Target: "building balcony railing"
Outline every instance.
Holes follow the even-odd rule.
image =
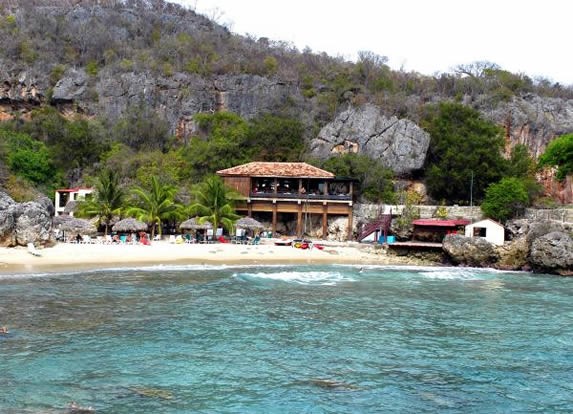
[[[349,194],[331,194],[327,195],[321,194],[312,194],[290,193],[275,193],[255,192],[251,192],[249,196],[252,199],[291,199],[305,201],[352,201],[352,196]]]

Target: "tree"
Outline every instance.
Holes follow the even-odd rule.
[[[482,118],[478,111],[463,105],[454,103],[443,103],[436,107],[431,107],[429,112],[423,120],[422,125],[431,135],[431,141],[427,158],[426,181],[429,193],[434,199],[445,200],[451,203],[467,204],[471,196],[475,200],[482,200],[486,187],[502,178],[507,163],[502,156],[504,141],[501,128],[494,124]]]
[[[193,168],[192,177],[198,180],[221,169],[229,168],[248,161],[247,134],[247,123],[238,115],[226,112],[211,114],[199,114],[195,116],[200,133],[192,139],[189,147],[184,150],[183,155]]]
[[[381,202],[392,203],[395,199],[395,195],[392,181],[393,177],[393,172],[389,169],[384,167],[380,161],[374,160],[365,155],[352,153],[349,153],[330,158],[323,163],[322,167],[338,176],[349,177],[354,178],[358,180],[358,184],[355,188],[355,193],[369,201],[374,202]]]
[[[563,135],[550,142],[545,151],[539,159],[539,165],[543,167],[544,166],[557,167],[556,178],[562,180],[569,174],[573,173],[573,133],[570,134]]]
[[[304,127],[299,120],[269,114],[265,114],[252,120],[249,125],[248,129],[246,142],[250,148],[251,158],[258,161],[272,161],[276,162],[293,161],[300,161],[305,148],[304,135]]]
[[[56,170],[52,163],[50,155],[46,145],[42,142],[34,139],[27,134],[10,131],[6,129],[0,129],[0,140],[4,142],[8,149],[6,159],[8,166],[13,173],[30,181],[36,184],[46,184],[53,183]]]
[[[234,202],[241,197],[241,196],[226,186],[221,178],[217,176],[210,176],[192,190],[194,201],[189,210],[192,216],[198,216],[198,221],[201,223],[208,221],[212,224],[214,229],[217,229],[220,223],[227,231],[231,230],[235,222],[240,216],[237,215],[234,208]]]
[[[529,198],[526,183],[521,179],[513,177],[506,177],[499,182],[491,185],[487,188],[484,201],[481,205],[481,209],[487,217],[503,222],[520,214],[529,204]]]
[[[105,224],[105,235],[107,235],[110,222],[114,216],[119,216],[123,207],[125,192],[120,183],[119,176],[112,170],[107,169],[101,172],[95,183],[95,190],[92,197],[80,202],[78,206],[78,215],[88,217],[99,216],[99,222]]]
[[[136,205],[127,208],[126,214],[130,216],[134,216],[139,220],[146,222],[151,226],[151,239],[155,234],[155,227],[157,226],[159,235],[161,235],[162,229],[162,221],[177,218],[181,215],[182,210],[182,206],[175,201],[175,196],[178,189],[174,186],[161,184],[156,177],[151,177],[151,185],[149,191],[145,188],[137,186],[132,189],[132,202]]]
[[[136,150],[155,150],[166,151],[169,143],[169,123],[149,106],[142,103],[140,105],[133,107],[113,126],[112,131],[115,140],[123,143]]]
[[[536,164],[535,162],[529,153],[527,146],[519,144],[512,148],[508,164],[508,168],[505,176],[521,178],[531,178],[535,177]]]

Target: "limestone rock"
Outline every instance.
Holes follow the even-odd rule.
[[[0,211],[6,209],[10,206],[16,203],[15,202],[10,196],[9,196],[5,193],[1,191],[0,192]]]
[[[499,260],[495,267],[505,270],[529,270],[528,260],[529,248],[527,241],[525,237],[519,237],[500,246],[495,247],[499,256]]]
[[[348,228],[348,222],[347,218],[343,217],[333,219],[329,220],[328,224],[327,237],[328,240],[337,241],[343,241],[347,240]]]
[[[49,210],[42,202],[8,203],[12,199],[4,193],[0,191],[0,246],[5,247],[11,247],[19,245],[25,246],[30,242],[40,245],[48,245],[52,243],[52,217]]]
[[[530,262],[535,270],[545,272],[555,273],[565,275],[573,275],[573,239],[567,234],[562,232],[554,231],[537,238],[532,242],[530,254]]]
[[[459,235],[447,235],[443,241],[443,249],[446,254],[454,264],[478,267],[485,267],[493,264],[497,262],[499,257],[494,245],[481,238],[472,238]]]
[[[383,164],[398,174],[406,174],[422,168],[426,158],[426,154],[430,141],[430,135],[408,119],[389,118],[383,115],[379,107],[369,104],[357,108],[353,107],[339,114],[334,121],[324,127],[310,145],[312,155],[318,158],[325,159],[335,153],[345,153],[350,152],[366,154],[372,158],[381,160]]]
[[[57,82],[53,89],[52,101],[57,103],[72,102],[80,98],[86,90],[87,78],[87,74],[82,70],[71,69],[66,72],[64,77]]]

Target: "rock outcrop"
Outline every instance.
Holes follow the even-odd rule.
[[[386,118],[378,106],[367,104],[357,108],[352,107],[338,115],[334,121],[325,126],[311,142],[310,149],[313,156],[323,159],[330,157],[335,153],[346,153],[350,152],[366,154],[372,158],[381,160],[383,164],[398,174],[407,174],[422,168],[426,158],[426,154],[430,141],[430,135],[408,119]]]
[[[502,246],[495,246],[480,238],[472,238],[456,235],[449,235],[444,239],[443,250],[454,264],[482,267],[492,267],[507,270],[531,270],[542,273],[548,273],[564,275],[573,275],[573,226],[568,223],[550,220],[540,220],[540,221],[521,219],[508,222],[506,227],[510,240]]]
[[[494,245],[481,238],[472,238],[459,235],[447,235],[443,241],[443,249],[448,257],[454,264],[467,266],[480,267],[488,267],[496,263],[499,259],[499,255]]]
[[[559,98],[542,97],[532,94],[519,97],[514,97],[507,102],[502,102],[491,108],[491,98],[484,97],[483,102],[478,102],[478,107],[485,117],[504,127],[511,147],[517,144],[524,144],[529,148],[532,155],[536,158],[543,153],[548,143],[557,136],[571,132],[573,128],[573,101]]]
[[[542,272],[556,273],[563,275],[573,275],[573,240],[567,233],[557,232],[551,232],[533,240],[530,251],[529,260],[534,270]]]
[[[44,246],[49,245],[53,242],[52,237],[52,217],[49,210],[45,205],[45,199],[38,202],[17,203],[4,193],[0,191],[0,247],[26,246],[30,242]]]

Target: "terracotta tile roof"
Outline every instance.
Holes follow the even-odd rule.
[[[244,164],[226,169],[217,171],[217,174],[223,176],[244,176],[275,177],[291,177],[314,178],[335,178],[334,174],[303,162],[253,162]]]

